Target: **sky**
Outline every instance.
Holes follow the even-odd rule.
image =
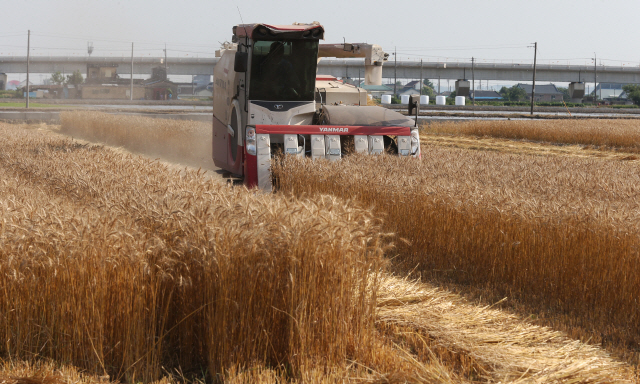
[[[534,41],[538,43],[538,62],[546,64],[572,64],[593,65],[593,58],[596,54],[600,65],[640,66],[640,42],[637,25],[640,14],[640,0],[416,0],[412,1],[350,0],[307,1],[303,0],[189,0],[179,1],[157,0],[0,0],[3,17],[0,27],[0,56],[26,56],[27,30],[31,30],[31,55],[58,56],[87,56],[87,42],[93,42],[93,56],[130,56],[133,41],[135,56],[161,57],[166,44],[168,57],[211,57],[222,42],[230,40],[233,25],[243,23],[285,24],[318,21],[325,27],[325,43],[350,42],[365,42],[381,45],[386,52],[397,52],[398,60],[451,61],[469,61],[472,56],[480,62],[532,62],[534,50],[530,47]]]

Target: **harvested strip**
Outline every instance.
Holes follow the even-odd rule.
[[[631,373],[626,365],[616,361],[600,348],[569,339],[564,334],[550,329],[529,324],[515,316],[500,310],[487,307],[481,307],[467,303],[459,296],[444,290],[413,281],[385,275],[381,282],[378,299],[378,322],[387,325],[399,325],[423,334],[432,339],[432,343],[454,353],[467,355],[480,364],[487,381],[495,382],[534,383],[563,383],[568,382],[611,383],[632,382]]]

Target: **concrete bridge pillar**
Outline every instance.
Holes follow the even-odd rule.
[[[455,86],[456,96],[469,96],[470,92],[470,81],[469,81],[465,79],[460,79],[455,82]]]
[[[575,103],[581,103],[583,98],[585,95],[585,86],[584,82],[571,82],[568,87],[570,98],[571,96],[570,102]]]

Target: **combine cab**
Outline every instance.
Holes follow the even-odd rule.
[[[214,70],[213,99],[213,158],[216,166],[244,180],[245,185],[270,190],[272,185],[270,172],[271,156],[279,150],[287,155],[335,161],[351,151],[372,154],[392,153],[401,156],[420,157],[419,137],[414,121],[396,112],[380,107],[366,105],[366,94],[362,89],[344,84],[334,78],[316,75],[319,53],[336,57],[366,57],[366,80],[381,78],[381,64],[387,57],[378,46],[363,45],[363,50],[357,45],[320,45],[319,40],[323,38],[324,30],[320,24],[301,24],[282,26],[252,24],[233,27],[233,44],[226,44],[219,53],[220,59]]]

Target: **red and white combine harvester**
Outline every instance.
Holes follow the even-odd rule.
[[[228,43],[218,52],[220,59],[214,69],[213,102],[213,157],[215,165],[237,177],[242,177],[246,186],[272,190],[270,167],[272,155],[280,151],[286,155],[337,160],[350,151],[372,154],[392,153],[402,156],[420,157],[419,137],[415,122],[399,113],[377,106],[367,106],[367,95],[363,89],[345,84],[333,77],[316,75],[318,60],[322,57],[365,57],[365,84],[382,84],[382,64],[388,57],[379,46],[366,44],[319,44],[325,29],[316,23],[280,26],[261,24],[238,25],[233,28],[233,43]]]

